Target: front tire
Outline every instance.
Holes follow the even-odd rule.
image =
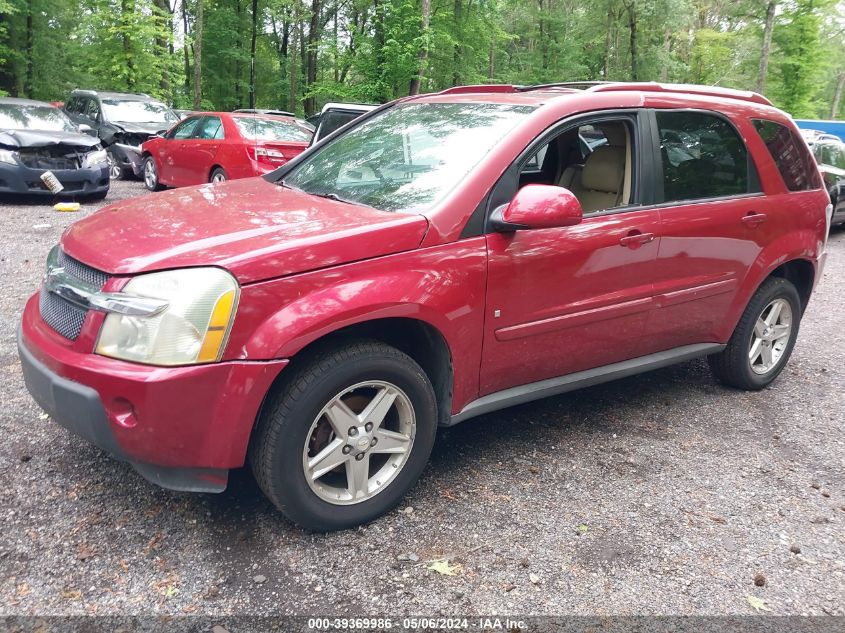
[[[802,310],[800,297],[794,285],[786,279],[773,277],[766,280],[753,296],[741,318],[725,350],[708,358],[712,373],[724,384],[746,390],[760,390],[772,382],[784,368],[793,350],[798,333]]]
[[[420,476],[428,460],[435,438],[437,423],[436,401],[430,381],[417,363],[401,351],[377,341],[359,341],[321,350],[299,368],[295,368],[282,386],[269,396],[261,414],[250,447],[250,461],[258,484],[267,497],[290,519],[304,528],[317,531],[346,529],[371,521],[395,507]]]
[[[164,187],[160,184],[159,179],[157,166],[155,160],[152,156],[148,156],[144,159],[143,168],[143,178],[145,187],[150,191],[160,191]]]
[[[124,179],[126,174],[119,162],[114,156],[111,151],[107,151],[107,156],[109,167],[109,171],[110,179],[114,181]]]

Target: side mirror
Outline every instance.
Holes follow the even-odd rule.
[[[94,131],[92,127],[86,124],[81,124],[77,126],[80,133],[92,135],[94,134]]]
[[[494,210],[491,219],[492,228],[500,232],[510,232],[522,230],[563,227],[577,225],[582,221],[583,215],[580,203],[574,194],[567,189],[555,186],[536,184],[531,184],[520,189],[510,203]]]

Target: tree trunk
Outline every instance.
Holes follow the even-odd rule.
[[[631,74],[631,81],[638,81],[638,49],[637,51],[638,42],[636,5],[636,0],[632,0],[623,3],[628,14],[628,19],[630,38]]]
[[[129,28],[133,21],[132,18],[135,12],[135,5],[134,0],[121,0],[121,15],[123,28],[121,34],[122,45],[126,67],[126,86],[132,92],[135,88],[135,75],[134,56],[132,50],[132,39]]]
[[[196,19],[194,33],[194,57],[193,80],[193,108],[196,110],[202,110],[202,63],[203,31],[203,8],[204,0],[196,0]]]
[[[256,104],[256,50],[258,23],[258,0],[252,0],[252,25],[251,38],[250,61],[249,108],[255,108]]]
[[[765,91],[766,83],[766,78],[768,67],[771,47],[775,16],[777,5],[777,1],[770,1],[767,6],[763,39],[761,56],[756,86],[756,91],[761,94]]]
[[[461,84],[461,71],[462,49],[461,41],[462,37],[462,26],[463,20],[462,16],[463,10],[462,0],[454,0],[454,14],[455,36],[455,42],[453,50],[453,70],[452,85],[456,86]]]
[[[191,70],[188,41],[190,38],[190,34],[188,18],[187,0],[182,0],[182,18],[185,41],[183,48],[184,60],[184,82],[185,94],[187,95],[191,94]]]
[[[297,67],[297,55],[298,43],[297,38],[301,38],[301,25],[298,12],[294,15],[291,30],[289,52],[288,56],[289,68],[288,76],[289,78],[289,90],[288,109],[293,112],[297,111],[299,70]]]
[[[33,0],[28,0],[27,6],[26,25],[26,68],[24,90],[24,94],[30,99],[34,98],[34,78],[33,55],[34,47]]]
[[[610,0],[608,3],[606,30],[605,46],[603,62],[602,75],[602,80],[608,80],[610,69],[610,64],[612,45],[612,34],[615,16],[613,9],[613,2]]]
[[[166,35],[163,29],[157,29],[155,37],[155,47],[158,55],[163,58],[173,51],[170,48],[172,43],[173,19],[173,12],[171,8],[169,0],[153,0],[153,5],[158,11],[162,19],[167,19],[168,30]],[[167,65],[162,65],[161,70],[161,75],[159,79],[159,86],[163,94],[169,95],[170,91],[170,79]]]
[[[836,119],[838,114],[839,106],[843,93],[843,89],[845,89],[845,71],[843,71],[838,74],[836,86],[833,96],[830,119]]]
[[[420,93],[421,81],[426,69],[429,50],[429,33],[431,10],[431,0],[421,0],[421,22],[423,42],[418,52],[417,65],[417,72],[411,80],[409,88],[409,95],[416,95]]]
[[[306,55],[306,89],[310,91],[311,87],[316,83],[317,77],[317,63],[320,28],[321,0],[312,0]],[[316,99],[313,94],[309,94],[304,101],[304,108],[307,116],[314,114],[316,110]]]
[[[244,47],[243,42],[243,34],[242,30],[243,18],[242,19],[243,8],[241,0],[236,0],[236,40],[237,54],[235,57],[235,76],[234,87],[235,103],[237,108],[242,108],[242,88],[241,84],[242,72],[242,61]]]
[[[667,27],[664,32],[663,53],[664,57],[662,61],[660,75],[660,82],[667,82],[669,75],[669,64],[672,47],[672,33],[671,29]]]

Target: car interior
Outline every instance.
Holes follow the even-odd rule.
[[[629,204],[631,199],[632,177],[632,153],[631,130],[624,121],[603,121],[595,124],[586,124],[567,130],[551,140],[528,159],[520,174],[520,187],[529,184],[545,184],[565,187],[574,193],[580,202],[585,215]]]

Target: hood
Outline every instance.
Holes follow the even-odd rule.
[[[110,205],[72,225],[62,237],[62,248],[71,256],[92,267],[114,275],[132,274],[163,269],[207,265],[226,267],[243,284],[413,249],[419,247],[429,224],[423,216],[384,212],[367,207],[320,198],[285,188],[258,177],[218,184],[179,189]]]
[[[99,139],[86,134],[61,131],[17,130],[0,130],[0,144],[7,147],[28,148],[46,147],[56,145],[68,145],[89,148],[93,148],[100,143]]]
[[[135,134],[143,134],[152,135],[158,132],[167,130],[175,124],[175,122],[150,123],[148,122],[143,123],[131,122],[113,121],[112,124],[117,127],[128,133]]]

